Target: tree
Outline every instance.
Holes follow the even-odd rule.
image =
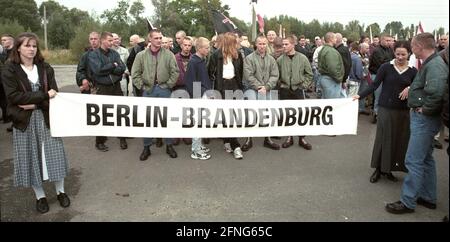
[[[128,15],[128,10],[130,6],[129,1],[125,0],[120,0],[115,8],[110,10],[106,10],[101,14],[100,18],[106,20],[106,21],[103,27],[109,31],[109,32],[113,32],[118,34],[121,36],[128,36],[130,33],[130,24],[131,20]]]
[[[68,48],[70,41],[74,38],[75,34],[75,26],[78,26],[82,20],[88,19],[90,18],[89,14],[85,11],[80,10],[75,8],[70,9],[52,0],[42,2],[39,8],[39,14],[42,20],[44,20],[44,6],[45,6],[48,25],[47,27],[48,31],[48,38],[49,44],[51,48]]]
[[[28,30],[28,29],[34,32],[38,32],[40,29],[40,24],[41,22],[39,17],[37,5],[34,0],[13,0],[15,1],[7,0],[0,0],[0,22],[5,22],[6,20],[11,21],[17,21],[24,29]]]
[[[68,49],[70,40],[75,36],[75,32],[74,28],[72,24],[68,24],[66,19],[63,13],[55,12],[51,17],[51,21],[49,21],[48,28],[48,38],[50,45],[50,47]]]
[[[6,20],[5,22],[1,22],[0,25],[0,33],[3,34],[12,34],[10,35],[16,36],[21,33],[24,32],[25,32],[25,30],[23,26],[19,24],[17,20],[11,21]]]
[[[94,20],[94,19],[90,18],[85,20],[80,23],[80,25],[75,28],[75,36],[70,42],[69,47],[73,55],[75,60],[79,60],[81,56],[84,52],[86,47],[89,47],[89,33],[93,31],[101,32],[103,30],[101,25],[100,22]]]
[[[400,34],[403,27],[402,23],[398,21],[393,21],[390,23],[386,24],[384,31],[384,33],[391,34],[394,36],[397,34]]]
[[[133,2],[129,10],[129,14],[133,17],[136,22],[139,22],[144,19],[140,16],[144,13],[145,9],[145,8],[141,0],[136,0],[138,1]]]

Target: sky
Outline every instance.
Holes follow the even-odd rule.
[[[404,26],[417,25],[420,20],[425,31],[431,32],[439,27],[444,27],[447,33],[449,30],[449,0],[378,0],[374,1],[370,0],[346,0],[342,1],[336,0],[323,0],[319,1],[309,0],[258,0],[257,9],[258,13],[269,18],[284,14],[297,18],[307,23],[316,18],[320,22],[340,22],[345,26],[350,20],[359,20],[361,24],[367,25],[377,22],[383,30],[385,25],[392,21],[398,21],[402,22]],[[105,10],[116,7],[119,0],[55,0],[59,3],[69,8],[75,7],[99,15]],[[231,6],[230,15],[238,18],[248,23],[251,23],[251,11],[250,0],[222,0],[222,3]],[[153,15],[153,7],[150,0],[141,0],[146,8],[145,15],[149,17]],[[36,0],[38,6],[44,1]]]

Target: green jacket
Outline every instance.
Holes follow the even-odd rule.
[[[259,86],[265,86],[266,90],[270,90],[276,87],[279,77],[278,66],[275,59],[271,55],[266,54],[262,59],[258,52],[255,51],[244,59],[244,80],[247,80],[250,88],[257,91]]]
[[[176,61],[175,57],[171,51],[161,48],[156,58],[151,54],[150,49],[145,50],[138,53],[132,67],[132,72],[131,74],[133,83],[138,89],[151,91],[155,82],[155,75],[160,88],[173,88],[178,78],[179,74],[179,70]]]
[[[284,54],[277,59],[277,61],[280,73],[280,88],[291,88],[292,90],[296,90],[300,88],[305,89],[311,85],[313,77],[311,66],[307,57],[299,52],[295,52],[295,56],[291,59],[288,55]]]
[[[319,72],[321,75],[325,75],[329,76],[334,79],[337,83],[341,83],[343,79],[344,75],[344,67],[342,58],[338,51],[334,48],[328,45],[324,45],[324,46],[320,52],[319,51],[318,62]]]
[[[448,76],[448,67],[440,56],[436,52],[426,60],[418,72],[410,87],[408,101],[408,106],[411,108],[415,108],[422,107],[422,114],[429,116],[439,116],[442,109],[444,94]]]

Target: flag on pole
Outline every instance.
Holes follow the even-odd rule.
[[[259,28],[259,32],[262,33],[264,33],[264,29],[265,25],[264,20],[261,16],[262,15],[257,14]]]
[[[422,25],[420,21],[419,22],[417,33],[416,35],[422,33],[424,33],[424,30]]]
[[[219,34],[230,32],[234,32],[238,30],[238,29],[234,23],[227,17],[223,14],[219,12],[216,10],[211,10],[212,14],[213,23],[215,31]]]
[[[146,18],[148,31],[150,32],[152,30],[156,29],[149,20],[150,19]]]

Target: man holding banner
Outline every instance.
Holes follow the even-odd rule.
[[[162,34],[160,30],[153,29],[148,33],[148,38],[151,45],[149,49],[138,53],[132,68],[132,76],[133,84],[140,90],[142,90],[142,97],[168,98],[171,96],[171,90],[174,86],[179,76],[179,71],[175,57],[168,49],[161,48]],[[141,161],[147,160],[151,154],[150,147],[152,144],[152,138],[144,138],[144,149],[140,156]],[[166,153],[172,158],[176,158],[177,154],[172,145],[172,139],[166,137],[165,141],[166,145]]]
[[[307,57],[300,53],[295,51],[295,40],[293,36],[290,36],[283,40],[284,54],[277,60],[280,72],[280,100],[294,100],[305,99],[305,89],[311,84],[313,77],[311,66]],[[299,145],[307,150],[311,150],[312,146],[306,141],[304,136],[299,136]],[[294,145],[293,136],[288,136],[287,140],[282,145],[283,148],[287,148]]]
[[[108,32],[103,32],[100,39],[101,43],[100,48],[88,52],[88,66],[92,74],[92,78],[97,88],[97,95],[110,95],[123,96],[123,94],[120,83],[127,66],[122,61],[118,52],[111,49],[113,42],[113,35]],[[101,151],[105,152],[109,149],[105,144],[107,138],[104,136],[96,136],[96,148]],[[127,143],[125,138],[121,137],[120,140],[120,145],[121,149],[127,149]]]
[[[248,93],[251,93],[249,99],[252,100],[270,100],[272,99],[270,91],[276,87],[279,77],[278,67],[275,59],[271,56],[267,54],[267,46],[268,42],[267,38],[263,36],[259,36],[256,41],[257,50],[245,58],[244,63],[244,80],[248,80],[249,86]],[[264,147],[266,147],[275,150],[279,150],[280,146],[271,140],[270,137],[266,137],[264,141]]]

